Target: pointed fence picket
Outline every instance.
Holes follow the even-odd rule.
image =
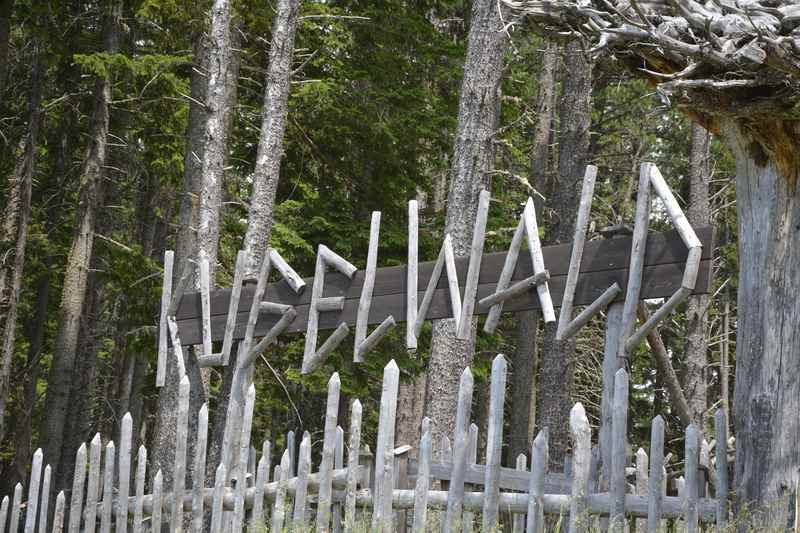
[[[186,489],[178,479],[166,487],[159,469],[148,493],[146,483],[148,450],[142,445],[138,449],[134,471],[131,457],[132,419],[128,414],[121,421],[119,447],[109,440],[104,446],[99,434],[77,449],[71,492],[59,492],[49,524],[47,512],[52,470],[43,462],[41,449],[34,454],[27,488],[18,483],[11,497],[5,496],[0,504],[0,533],[69,532],[119,532],[148,533],[170,523],[170,531],[179,531],[187,523],[195,533],[203,530],[204,513],[210,517],[210,532],[307,530],[314,523],[317,531],[352,532],[372,523],[372,530],[425,532],[433,508],[445,531],[472,531],[479,512],[485,529],[503,524],[515,533],[542,533],[546,515],[562,515],[570,533],[585,533],[599,516],[609,516],[612,530],[623,531],[629,521],[640,531],[663,531],[666,520],[678,520],[687,531],[698,531],[703,523],[728,523],[728,444],[726,415],[720,411],[715,416],[716,439],[706,444],[695,425],[685,429],[685,470],[678,480],[679,496],[665,496],[664,420],[658,415],[652,421],[650,450],[639,449],[633,458],[627,456],[626,434],[628,377],[624,369],[615,373],[614,422],[610,435],[612,464],[608,490],[597,484],[599,452],[592,449],[592,430],[581,403],[571,410],[572,457],[565,473],[548,472],[548,432],[544,428],[532,443],[529,471],[525,454],[520,454],[513,468],[501,464],[507,363],[501,354],[492,364],[486,464],[476,464],[478,428],[469,421],[474,383],[469,368],[461,376],[455,434],[443,440],[434,460],[429,419],[424,419],[415,459],[408,459],[410,446],[394,447],[399,369],[393,360],[384,373],[375,456],[361,442],[362,403],[352,401],[348,435],[338,424],[341,383],[337,373],[329,380],[321,465],[312,465],[311,436],[304,431],[297,451],[290,437],[270,482],[271,442],[264,441],[259,458],[250,443],[256,392],[251,386],[246,395],[238,454],[230,476],[221,462],[211,486],[204,479],[209,410],[204,405],[198,414],[192,489]],[[186,472],[188,442],[188,382],[181,383],[176,433],[179,439],[174,465],[176,472]]]

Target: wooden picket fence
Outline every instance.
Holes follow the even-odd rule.
[[[694,426],[686,428],[684,474],[678,481],[680,497],[665,495],[664,422],[659,416],[653,420],[650,455],[639,449],[633,462],[627,451],[628,377],[623,369],[616,373],[610,479],[600,480],[597,450],[592,448],[592,430],[581,403],[571,410],[572,454],[564,473],[548,473],[548,434],[546,428],[533,440],[530,472],[527,457],[520,455],[514,469],[501,466],[501,458],[507,366],[502,354],[493,360],[485,461],[478,463],[478,427],[469,423],[473,389],[472,373],[466,368],[461,377],[455,433],[438,444],[434,461],[429,420],[424,421],[415,460],[410,458],[412,446],[394,447],[399,370],[393,360],[384,369],[377,443],[373,455],[361,443],[362,403],[352,401],[348,440],[337,422],[340,394],[338,373],[329,379],[321,463],[312,472],[310,435],[305,432],[297,450],[292,432],[279,462],[271,472],[271,444],[264,441],[258,462],[250,441],[255,395],[254,386],[247,389],[240,443],[236,454],[229,454],[231,466],[220,463],[211,486],[205,480],[208,409],[200,409],[191,488],[186,487],[189,399],[188,379],[181,381],[173,487],[165,487],[160,470],[153,477],[152,490],[146,494],[147,449],[139,447],[134,471],[131,446],[132,422],[129,414],[122,419],[120,447],[109,441],[103,449],[99,435],[77,450],[75,474],[69,498],[63,490],[56,495],[54,513],[49,513],[51,473],[39,449],[34,455],[26,499],[23,503],[23,487],[18,484],[11,499],[6,495],[0,508],[0,533],[91,532],[134,532],[189,529],[194,532],[286,531],[428,531],[434,526],[445,531],[495,531],[500,527],[515,532],[544,532],[545,515],[561,515],[570,532],[587,531],[598,524],[620,533],[632,525],[639,531],[663,531],[664,520],[679,520],[686,531],[698,531],[701,522],[725,526],[728,516],[727,424],[721,411],[716,416],[716,465],[712,468],[711,449]],[[715,487],[714,498],[706,496],[709,485]]]

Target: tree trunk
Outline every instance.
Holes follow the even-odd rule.
[[[493,167],[494,151],[493,147],[494,135],[499,123],[500,109],[500,89],[507,39],[498,10],[504,8],[488,0],[473,0],[467,51],[460,97],[458,123],[454,148],[446,220],[446,232],[452,236],[455,256],[465,256],[469,254],[478,197],[481,190],[490,186],[489,172]],[[458,385],[461,371],[470,363],[474,355],[475,323],[469,340],[456,339],[454,319],[434,321],[426,394],[427,415],[431,418],[433,443],[439,443],[444,435],[452,436],[455,420]]]
[[[536,370],[539,357],[538,350],[538,332],[540,319],[538,311],[529,311],[516,313],[517,329],[517,344],[513,360],[511,383],[512,391],[511,410],[514,414],[514,423],[510,425],[509,444],[509,458],[513,460],[521,453],[529,454],[534,434],[534,424],[536,412],[537,389],[536,384]]]
[[[36,294],[35,315],[28,330],[29,347],[27,355],[27,371],[25,375],[22,390],[22,400],[17,407],[15,416],[17,421],[14,428],[14,454],[9,474],[2,476],[8,480],[3,484],[8,494],[17,482],[24,482],[33,452],[32,447],[33,427],[32,423],[38,396],[37,385],[41,367],[40,360],[42,353],[47,315],[47,310],[51,284],[51,276],[47,271],[38,281]]]
[[[688,299],[686,312],[685,373],[682,387],[687,399],[694,423],[703,428],[704,415],[707,409],[707,366],[708,330],[707,309],[710,302],[710,295],[694,295]],[[698,124],[692,124],[692,138],[689,165],[690,187],[687,217],[694,227],[709,225],[711,217],[708,191],[710,176],[710,133]]]
[[[5,438],[5,424],[6,406],[12,385],[10,381],[15,347],[18,306],[22,285],[28,229],[31,207],[32,184],[38,146],[39,131],[41,123],[42,74],[43,68],[39,50],[39,44],[35,43],[34,59],[28,105],[28,132],[22,142],[18,160],[10,177],[10,189],[5,209],[0,238],[0,329],[3,333],[0,369],[0,442]]]
[[[95,431],[102,431],[96,424],[97,418],[93,403],[97,397],[99,336],[101,332],[97,330],[100,326],[98,316],[102,301],[102,287],[98,287],[96,276],[93,272],[89,277],[81,318],[79,338],[76,352],[81,355],[76,358],[71,380],[68,406],[65,415],[62,451],[59,463],[59,468],[55,473],[55,486],[62,488],[71,486],[74,468],[75,452],[80,445],[89,440]],[[93,264],[97,267],[97,260]]]
[[[8,58],[10,38],[11,21],[13,4],[13,0],[0,0],[0,95],[5,96],[5,92],[8,73]]]
[[[233,52],[231,29],[231,6],[229,0],[215,0],[212,5],[208,35],[199,37],[204,41],[194,47],[206,64],[200,66],[204,76],[192,79],[193,98],[205,104],[190,109],[186,161],[192,162],[185,170],[184,179],[186,187],[192,187],[182,200],[180,220],[196,221],[195,232],[182,232],[179,236],[178,249],[182,255],[177,258],[176,276],[180,276],[186,262],[195,259],[202,253],[209,259],[211,281],[213,285],[219,242],[222,184],[224,176],[228,142],[236,100],[236,83],[238,76],[239,56]],[[156,422],[152,443],[154,467],[151,472],[161,469],[165,486],[172,485],[179,380],[173,358],[169,359],[165,384],[159,392]],[[196,433],[197,413],[206,399],[206,375],[199,366],[192,350],[184,350],[186,372],[190,382],[189,434]],[[192,473],[192,463],[188,464],[187,475]],[[199,277],[195,274],[195,283],[199,282]]]
[[[76,229],[68,257],[62,291],[58,330],[55,338],[53,360],[49,374],[42,434],[46,463],[50,464],[54,472],[58,472],[59,459],[62,453],[65,420],[69,403],[70,388],[75,365],[81,314],[86,293],[87,275],[91,260],[96,216],[102,200],[102,181],[106,159],[111,93],[111,81],[106,78],[97,78],[93,92],[94,106],[90,129],[90,138],[81,176],[80,196],[76,222]],[[121,0],[113,1],[106,16],[105,50],[113,54],[118,50],[119,26],[122,8]]]
[[[279,0],[273,23],[269,62],[266,79],[260,139],[253,179],[253,188],[248,215],[248,226],[244,241],[244,250],[248,253],[246,273],[250,276],[256,275],[265,254],[274,219],[274,207],[284,149],[283,141],[288,111],[288,99],[290,94],[295,35],[300,4],[300,0]]]
[[[248,224],[242,248],[247,252],[245,267],[245,279],[256,278],[265,256],[274,218],[274,209],[282,159],[284,154],[283,140],[288,113],[288,101],[290,93],[295,36],[300,4],[300,0],[280,0],[273,23],[269,62],[266,77],[261,129],[256,162],[253,175],[253,187],[248,214]],[[236,350],[232,350],[229,365],[225,368],[215,416],[214,431],[209,453],[208,468],[215,468],[219,461],[223,437],[226,432],[235,440],[238,431],[245,390],[252,381],[253,369],[239,369]],[[237,400],[233,405],[229,403],[232,392]],[[232,391],[233,383],[241,383],[240,387]],[[239,412],[230,411],[235,406],[239,406]]]
[[[519,422],[511,426],[509,439],[510,445],[510,457],[513,461],[521,453],[530,453],[530,448],[534,434],[536,415],[536,381],[538,361],[538,334],[540,314],[537,310],[515,313],[517,343],[512,368],[512,411],[520,416]],[[540,194],[549,197],[551,193],[549,185],[550,153],[556,97],[556,81],[559,59],[559,46],[551,41],[547,41],[541,57],[542,64],[538,79],[537,112],[537,121],[532,134],[531,165],[531,184]],[[543,214],[543,205],[540,196],[534,194],[537,213],[541,218]]]
[[[568,242],[572,239],[581,185],[589,155],[589,129],[591,116],[592,62],[586,54],[583,42],[572,42],[565,46],[563,92],[559,106],[559,121],[560,127],[558,172],[557,181],[552,188],[551,212],[552,217],[546,230],[546,240],[551,244]],[[543,346],[540,364],[540,391],[538,409],[538,428],[549,427],[550,460],[552,465],[560,469],[570,442],[569,423],[574,377],[575,340],[555,341],[556,322],[545,325]]]
[[[739,241],[739,275],[735,393],[736,433],[735,491],[740,509],[747,503],[749,512],[755,509],[767,510],[764,516],[753,517],[759,529],[765,526],[786,527],[790,519],[786,500],[797,485],[800,460],[800,419],[797,415],[800,410],[800,304],[797,295],[800,287],[800,195],[795,184],[800,167],[796,159],[800,137],[796,122],[776,122],[758,124],[768,135],[769,142],[760,141],[774,150],[767,153],[757,138],[757,130],[730,121],[721,128],[736,160],[736,179]]]

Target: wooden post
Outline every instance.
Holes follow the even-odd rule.
[[[488,423],[486,452],[485,495],[483,509],[483,531],[491,531],[497,526],[498,520],[499,492],[499,479],[500,475],[503,427],[503,420],[506,384],[507,366],[505,358],[502,354],[498,354],[493,361],[491,378],[489,416]]]
[[[245,404],[241,434],[239,441],[239,463],[237,472],[234,513],[233,516],[233,530],[239,532],[244,530],[245,520],[245,495],[247,488],[247,465],[249,458],[250,437],[252,425],[255,400],[255,388],[253,384],[250,384],[245,397]]]
[[[220,463],[216,470],[215,477],[215,481],[212,499],[212,514],[210,528],[210,533],[222,533],[222,521],[224,512],[223,507],[223,502],[225,490],[225,485],[227,477],[225,463]]]
[[[609,531],[621,533],[624,531],[625,517],[625,496],[627,485],[625,475],[625,469],[627,465],[626,448],[628,404],[628,375],[624,369],[619,369],[615,376],[614,403],[612,433],[612,458],[610,524]]]
[[[377,440],[375,455],[375,485],[373,493],[373,513],[372,530],[376,532],[385,531],[390,531],[392,527],[392,493],[394,485],[393,474],[393,453],[397,400],[399,381],[399,368],[393,359],[386,366],[384,370]]]
[[[84,484],[86,476],[86,444],[82,443],[76,452],[75,467],[71,494],[68,533],[78,533],[80,528],[84,490]]]
[[[128,508],[129,504],[128,499],[130,491],[131,459],[132,433],[132,418],[129,412],[123,416],[121,424],[119,458],[118,490],[117,494],[118,498],[116,520],[116,533],[126,533],[128,522]]]
[[[572,320],[572,315],[574,295],[580,272],[580,268],[588,226],[597,171],[597,167],[589,164],[585,171],[582,187],[577,217],[575,223],[575,228],[571,254],[558,322],[556,337],[558,341],[567,338],[566,331]]]
[[[717,525],[717,529],[720,530],[727,526],[728,519],[728,495],[729,489],[728,472],[727,449],[727,417],[724,409],[718,409],[715,414],[716,446],[716,473]],[[797,508],[798,516],[800,518],[800,508]],[[800,527],[800,522],[796,522],[796,527]]]
[[[246,261],[247,252],[240,250],[237,254],[235,266],[233,282],[223,341],[221,362],[223,366],[228,366],[230,353],[233,343],[233,335],[236,323]]]
[[[371,220],[369,244],[365,273],[364,282],[361,293],[357,313],[357,319],[355,331],[354,354],[354,362],[363,362],[366,351],[363,348],[364,341],[367,337],[367,328],[369,315],[372,302],[375,279],[379,241],[381,212],[377,211],[373,211]]]
[[[310,435],[307,431],[303,434],[300,446],[297,473],[297,481],[295,491],[295,497],[292,523],[294,528],[302,531],[306,528],[307,512],[308,478],[311,467],[311,446]]]
[[[469,468],[473,466],[477,463],[477,452],[478,430],[477,424],[471,423],[469,429],[468,463]],[[475,520],[474,513],[471,511],[465,511],[463,514],[463,533],[472,533]]]
[[[424,533],[426,529],[427,506],[430,474],[431,448],[430,421],[426,416],[422,421],[421,436],[419,447],[419,461],[414,496],[414,516],[412,529],[412,533]]]
[[[348,453],[348,467],[346,485],[345,522],[344,526],[346,531],[351,532],[355,530],[356,518],[356,497],[359,468],[359,457],[361,442],[361,432],[362,406],[360,401],[357,399],[352,402],[350,420],[351,424],[350,429],[350,435]]]
[[[133,533],[143,533],[143,518],[144,514],[143,510],[144,502],[147,458],[147,451],[144,445],[140,445],[137,456],[137,467],[135,483],[136,487],[134,506],[134,512],[132,529]]]
[[[336,431],[340,392],[340,379],[338,373],[334,373],[328,383],[327,403],[324,427],[324,439],[321,463],[319,469],[319,493],[317,513],[317,531],[324,533],[330,531],[332,495],[332,475],[336,438]],[[282,465],[282,471],[289,467]]]
[[[261,458],[258,463],[252,511],[251,515],[250,528],[251,533],[258,533],[265,527],[264,518],[264,501],[266,485],[269,478],[269,472],[270,460],[269,456],[270,450],[270,441],[265,441],[263,445]]]
[[[37,517],[37,512],[42,471],[42,467],[43,453],[40,447],[36,451],[33,456],[28,488],[28,495],[24,529],[25,533],[34,533]]]
[[[9,496],[4,496],[2,500],[2,504],[0,504],[0,533],[5,533],[6,529],[5,529],[8,517],[9,503]]]
[[[153,531],[160,531],[162,522],[161,517],[161,513],[164,501],[163,498],[163,489],[164,477],[160,469],[153,479],[153,509],[150,515],[150,529]]]
[[[65,494],[63,490],[57,494],[52,533],[62,533],[64,524],[65,512]],[[0,512],[0,517],[2,517],[2,512]],[[1,521],[0,525],[4,525]]]
[[[538,433],[533,443],[531,455],[532,459],[532,470],[529,487],[527,521],[526,533],[542,533],[544,529],[544,482],[549,462],[548,431],[546,427]]]
[[[652,163],[644,162],[640,167],[634,230],[630,261],[627,289],[622,318],[622,324],[621,341],[618,348],[620,357],[626,357],[625,342],[632,333],[635,327],[640,293],[646,248],[646,239],[649,225],[650,203],[650,179]]]
[[[334,454],[334,469],[339,470],[343,469],[344,437],[344,432],[341,426],[336,426],[336,434]],[[332,512],[332,529],[333,533],[342,533],[342,504],[334,501]]]
[[[15,485],[15,486],[11,511],[11,515],[9,533],[15,533],[19,531],[19,524],[21,509],[21,504],[23,488],[20,482]]]
[[[51,469],[50,465],[45,465],[41,491],[41,502],[39,506],[39,524],[38,533],[47,533],[47,527],[49,507],[50,488],[51,480]],[[0,532],[3,529],[4,523],[0,522]]]
[[[514,513],[512,520],[512,533],[524,533],[525,525],[525,515],[521,513]],[[520,453],[516,460],[516,470],[527,473],[527,458],[524,453]]]
[[[168,328],[167,321],[168,311],[172,297],[172,283],[174,259],[174,252],[166,249],[164,257],[164,268],[161,301],[161,311],[159,323],[158,350],[156,381],[156,386],[159,387],[163,386],[165,382],[168,345]]]
[[[171,510],[171,531],[179,533],[182,529],[183,521],[183,513],[182,506],[185,489],[186,461],[188,434],[188,422],[190,385],[188,377],[184,375],[179,385],[178,408],[177,419],[174,468],[173,473],[173,484]]]
[[[649,481],[648,476],[649,462],[647,453],[645,452],[643,448],[639,448],[636,453],[635,458],[635,470],[636,468],[635,484],[636,494],[645,498],[648,498],[648,491]],[[647,520],[638,518],[635,521],[636,531],[641,532],[645,531],[647,524]]]
[[[570,533],[580,533],[589,531],[590,518],[587,507],[587,498],[589,491],[590,470],[591,462],[591,429],[582,404],[578,401],[570,412],[570,426],[574,444],[572,484],[572,496],[570,502],[570,508],[569,529]]]
[[[429,308],[437,286],[442,274],[443,270],[446,270],[449,294],[453,316],[457,326],[459,320],[461,309],[462,308],[460,290],[458,281],[451,236],[446,233],[439,254],[424,294],[422,302],[416,315],[416,321],[414,327],[414,335],[418,338],[428,313]]]
[[[697,533],[699,524],[698,507],[698,495],[699,487],[698,483],[699,463],[699,432],[694,424],[690,424],[686,429],[685,438],[685,480],[686,484],[684,496],[685,502],[685,525],[687,533]]]
[[[479,201],[476,216],[471,247],[468,271],[465,286],[463,300],[458,322],[457,338],[464,340],[469,338],[472,333],[472,318],[476,302],[476,298],[485,238],[486,226],[491,195],[488,190],[484,189],[479,194]]]
[[[111,522],[114,493],[115,459],[116,449],[113,441],[110,441],[106,446],[104,470],[103,497],[101,512],[101,520],[100,533],[109,533],[111,528]]]
[[[607,312],[605,330],[605,342],[603,362],[601,409],[599,436],[599,444],[601,460],[601,475],[600,492],[607,490],[611,479],[612,455],[612,437],[615,373],[624,366],[624,359],[618,357],[619,348],[622,332],[622,320],[624,303],[611,303]]]
[[[414,328],[417,318],[418,265],[419,261],[418,250],[418,203],[415,199],[408,202],[408,249],[407,266],[406,289],[406,348],[412,352],[417,349],[417,337]]]
[[[650,460],[650,470],[648,484],[648,512],[647,531],[650,533],[658,533],[661,516],[664,481],[664,423],[662,417],[659,415],[652,420],[651,435]]]
[[[531,255],[534,273],[541,273],[546,271],[539,235],[534,203],[531,197],[529,197],[523,214],[529,251]],[[547,283],[537,285],[537,291],[541,305],[541,311],[545,323],[555,322],[556,319],[551,297]]]
[[[289,475],[289,456],[288,451],[284,451],[281,461],[280,467],[276,468],[279,472],[275,477],[278,482],[272,516],[272,527],[271,531],[277,532],[282,531],[285,519],[286,509],[285,510],[287,492]]]
[[[524,220],[520,219],[514,235],[510,244],[498,282],[496,286],[496,292],[500,292],[508,287],[514,272],[525,233],[525,227]],[[492,334],[495,331],[503,308],[503,302],[502,300],[492,306],[485,321],[484,328],[484,332]]]
[[[100,495],[101,453],[101,438],[99,433],[96,433],[90,444],[90,455],[85,514],[85,533],[93,533],[96,527],[97,505]]]
[[[305,282],[298,274],[285,260],[275,248],[268,248],[268,254],[272,263],[292,290],[299,295],[304,291],[306,285]]]
[[[462,373],[458,393],[454,440],[455,444],[452,467],[452,471],[447,501],[447,508],[443,529],[443,533],[448,533],[461,526],[464,494],[464,487],[468,458],[468,428],[473,392],[474,381],[470,368],[466,367]]]
[[[193,533],[202,533],[204,514],[204,497],[206,461],[208,430],[208,407],[206,402],[201,407],[198,413],[198,417],[197,438],[195,448],[195,458],[193,476],[192,501],[192,529]]]

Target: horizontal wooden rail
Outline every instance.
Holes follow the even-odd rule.
[[[630,257],[631,237],[586,242],[574,302],[576,306],[591,304],[608,286],[616,282],[622,290],[616,300],[623,300],[627,284],[627,273]],[[676,231],[648,235],[641,295],[642,299],[669,297],[680,287],[688,251]],[[392,315],[398,323],[406,318],[406,266],[382,267],[376,271],[369,324],[379,324]],[[344,297],[344,306],[341,311],[324,312],[319,315],[319,330],[334,329],[341,323],[355,324],[365,272],[359,269],[352,279],[337,272],[327,272],[323,297]],[[202,343],[202,324],[200,292],[183,295],[175,315],[182,344],[191,345]],[[268,284],[265,296],[267,301],[294,306],[298,316],[285,331],[290,332],[306,331],[311,291],[296,294],[285,280]],[[560,304],[564,290],[570,258],[571,243],[543,248],[545,264],[550,274],[549,287],[555,305]],[[476,299],[480,300],[494,293],[504,263],[506,252],[483,255]],[[711,284],[711,262],[714,245],[714,231],[710,226],[696,230],[703,247],[695,294],[709,293]],[[211,292],[211,336],[214,341],[223,340],[231,293],[230,288]],[[434,319],[452,316],[447,280],[444,275],[440,280],[430,306],[428,317]],[[247,282],[241,292],[233,338],[243,338],[255,288],[254,283]],[[541,306],[534,290],[505,303],[504,311],[535,310]],[[523,280],[533,275],[529,254],[521,254],[511,283]],[[281,317],[263,313],[257,322],[255,336],[264,335]],[[427,287],[435,261],[420,263],[418,287]],[[466,279],[469,257],[455,258],[461,289]],[[487,314],[488,306],[475,305],[475,314]],[[313,286],[313,278],[305,278],[306,285]]]

